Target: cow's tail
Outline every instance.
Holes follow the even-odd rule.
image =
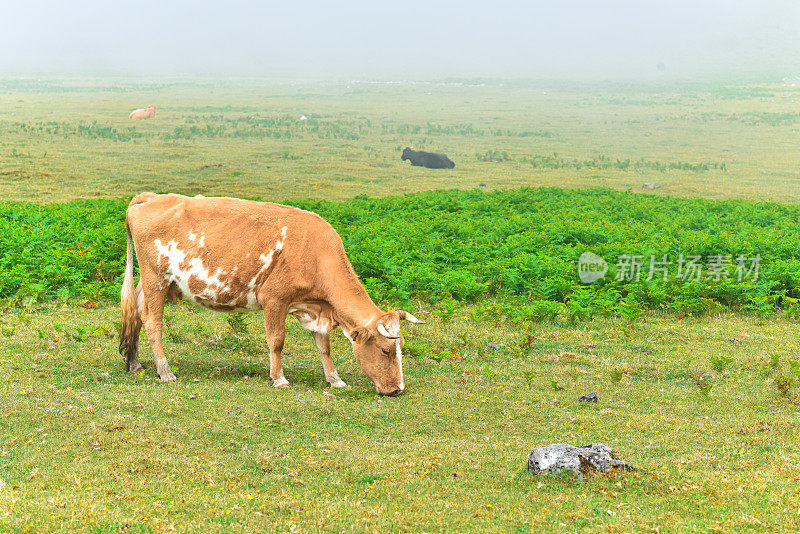
[[[142,324],[140,316],[138,312],[137,293],[134,283],[134,262],[135,252],[130,227],[126,220],[127,247],[126,266],[124,280],[121,292],[121,324],[119,344],[119,352],[124,357],[129,371],[133,371],[132,364],[138,367],[138,348],[139,334]]]

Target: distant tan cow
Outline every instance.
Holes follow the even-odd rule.
[[[155,117],[156,106],[154,104],[147,107],[148,108],[134,110],[129,116],[129,118],[136,119],[140,119],[151,118]]]
[[[403,310],[383,311],[373,303],[350,264],[339,235],[327,222],[314,213],[287,206],[228,198],[189,197],[172,194],[141,193],[132,200],[127,211],[127,260],[122,294],[122,323],[119,348],[131,373],[142,370],[138,357],[139,330],[144,326],[154,354],[157,374],[163,382],[175,380],[162,350],[162,325],[165,299],[172,294],[180,294],[201,306],[220,311],[264,310],[270,355],[270,375],[275,387],[288,386],[281,364],[287,314],[294,315],[303,327],[311,332],[319,350],[327,382],[334,387],[345,387],[336,370],[330,354],[329,333],[339,326],[350,342],[359,365],[381,394],[393,396],[401,393],[405,388],[402,364],[403,339],[399,321],[423,322]],[[141,282],[134,288],[134,253],[139,263]]]

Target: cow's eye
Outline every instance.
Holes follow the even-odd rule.
[[[388,356],[390,354],[391,350],[388,348],[384,348],[386,349],[382,349],[382,353],[386,356]]]

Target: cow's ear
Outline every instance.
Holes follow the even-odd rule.
[[[351,329],[350,336],[354,342],[359,344],[364,343],[370,339],[372,335],[370,331],[366,328],[359,326]]]

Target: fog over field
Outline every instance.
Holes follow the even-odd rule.
[[[747,0],[721,1],[675,0],[668,2],[574,0],[518,2],[436,1],[377,2],[362,0],[344,2],[310,1],[256,3],[249,1],[161,1],[34,0],[4,3],[0,24],[0,75],[133,75],[248,76],[294,78],[330,78],[369,77],[384,79],[462,77],[609,79],[737,78],[763,76],[795,76],[800,73],[800,3],[789,0]]]

